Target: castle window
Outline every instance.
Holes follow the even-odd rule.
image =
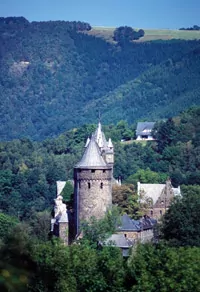
[[[162,215],[162,210],[160,210],[160,215]]]
[[[103,183],[101,181],[100,188],[103,189]]]
[[[151,216],[153,216],[153,211],[151,209]]]
[[[105,171],[107,170],[103,170],[103,173],[107,172]]]
[[[90,171],[93,173],[95,173],[95,170],[93,169]]]
[[[81,182],[79,180],[79,188],[81,188]]]
[[[90,189],[91,188],[91,184],[89,182],[88,184],[88,188]]]

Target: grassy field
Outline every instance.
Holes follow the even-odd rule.
[[[145,36],[136,42],[152,41],[153,40],[164,40],[179,39],[192,40],[196,39],[200,39],[200,31],[192,31],[174,30],[170,30],[164,29],[160,30],[152,29],[144,29],[145,33]],[[113,36],[114,27],[93,27],[93,29],[87,33],[94,36],[104,38],[106,41],[113,42],[112,36]]]

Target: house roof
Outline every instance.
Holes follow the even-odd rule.
[[[153,204],[155,204],[160,196],[162,192],[165,187],[165,184],[148,184],[138,183],[138,195],[142,195],[140,194],[143,193],[145,198],[151,198],[153,200]]]
[[[121,231],[139,231],[140,227],[139,228],[139,223],[138,225],[135,219],[135,223],[127,214],[123,214],[125,215],[121,216],[121,223],[118,229]]]
[[[147,134],[152,131],[153,128],[155,124],[155,122],[138,122],[137,125],[136,131],[136,135],[146,134],[145,133],[144,131],[146,130],[148,131]]]
[[[157,222],[156,220],[148,217],[144,217],[139,220],[134,220],[130,218],[127,214],[123,214],[125,215],[121,216],[121,224],[118,228],[119,231],[129,231],[138,232],[147,229],[152,229],[154,224]]]
[[[110,243],[112,245],[122,248],[129,248],[130,246],[130,245],[126,238],[123,234],[112,234],[105,242],[106,246],[107,245]]]
[[[94,168],[98,168],[102,169],[109,168],[109,167],[106,163],[101,155],[100,151],[99,146],[98,146],[94,136],[92,136],[87,147],[86,148],[84,153],[80,161],[76,164],[75,168],[90,168],[88,169]]]
[[[142,193],[144,196],[144,198],[150,198],[154,201],[153,202],[154,205],[162,194],[164,195],[164,193],[163,192],[166,187],[166,184],[145,184],[138,182],[137,186],[138,190],[138,194],[140,197]],[[180,187],[176,188],[174,188],[171,186],[171,190],[173,191],[173,195],[175,196],[177,195],[181,195]],[[169,184],[171,185],[171,183]]]

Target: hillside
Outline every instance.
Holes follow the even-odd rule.
[[[199,62],[200,40],[174,40],[151,42],[125,43],[121,45],[110,43],[101,38],[89,35],[85,32],[90,32],[91,25],[79,22],[52,21],[48,22],[34,22],[30,23],[24,18],[0,18],[0,27],[0,140],[11,140],[15,138],[28,137],[37,140],[55,136],[64,131],[84,124],[96,122],[99,110],[105,123],[115,123],[123,119],[131,124],[140,119],[148,118],[152,119],[165,118],[176,114],[189,106],[200,104],[199,94],[200,60]]]

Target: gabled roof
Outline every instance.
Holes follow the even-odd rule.
[[[138,190],[138,194],[139,196],[143,195],[145,199],[146,198],[151,198],[153,201],[153,205],[154,203],[155,205],[159,198],[166,198],[166,189],[168,183],[172,193],[172,197],[174,196],[181,195],[180,187],[176,188],[173,188],[170,182],[166,182],[166,184],[146,184],[138,182],[137,186]],[[168,193],[168,199],[170,198]]]
[[[141,196],[139,195],[143,194],[145,198],[151,198],[153,200],[153,204],[155,204],[160,196],[166,185],[164,184],[148,184],[138,183],[138,195]]]
[[[106,163],[101,155],[99,147],[96,142],[94,136],[92,136],[90,141],[80,161],[76,164],[75,168],[98,168],[102,169],[109,168],[109,167]]]
[[[136,133],[137,135],[144,134],[144,133],[143,131],[147,130],[148,131],[149,129],[149,132],[152,131],[153,128],[155,124],[155,122],[138,122],[137,125]]]

